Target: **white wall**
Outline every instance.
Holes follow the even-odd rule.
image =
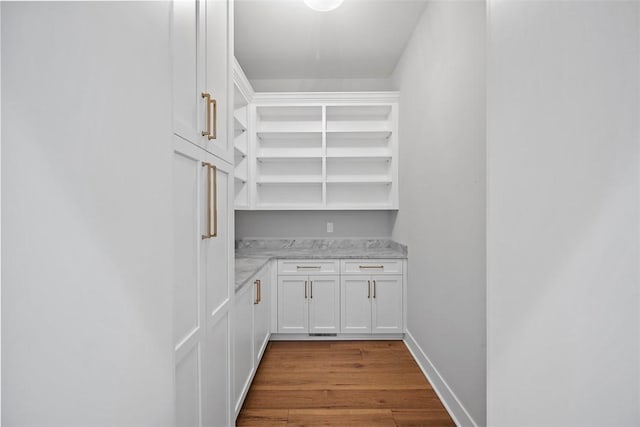
[[[346,91],[383,91],[392,90],[393,86],[391,79],[375,79],[372,78],[368,79],[252,79],[251,83],[255,91],[260,92],[323,92]]]
[[[6,426],[160,426],[173,424],[173,388],[171,208],[171,124],[169,42],[169,3],[48,3],[2,3],[2,71],[2,424]]]
[[[528,2],[495,1],[490,3],[488,69],[488,419],[490,426],[640,426],[639,273],[640,214],[639,207],[639,88],[639,5],[636,1]]]
[[[435,385],[461,425],[485,425],[485,69],[485,2],[435,2],[429,3],[394,74],[400,93],[400,208],[393,230],[393,237],[409,246],[408,331],[431,363],[433,380],[439,374],[444,383]]]
[[[303,237],[314,238],[390,238],[391,232],[390,213],[386,211],[236,211],[235,222],[236,239],[247,238],[299,238]],[[334,233],[327,233],[326,222],[334,222]]]

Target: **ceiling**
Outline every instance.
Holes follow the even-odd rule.
[[[328,12],[317,12],[306,6],[303,0],[235,0],[235,55],[249,79],[333,79],[388,78],[393,71],[426,5],[425,0],[346,0],[338,9]]]

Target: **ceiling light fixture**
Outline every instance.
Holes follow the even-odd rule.
[[[337,8],[342,4],[344,0],[304,0],[305,4],[312,9],[317,11],[324,12],[333,10]]]

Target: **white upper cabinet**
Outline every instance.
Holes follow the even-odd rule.
[[[233,157],[232,144],[227,134],[228,124],[227,108],[230,95],[230,86],[231,59],[228,34],[229,22],[229,2],[222,0],[204,0],[198,1],[189,0],[173,2],[172,31],[173,113],[173,126],[175,134],[231,163]]]

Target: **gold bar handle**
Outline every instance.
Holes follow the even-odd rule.
[[[377,281],[373,280],[373,297],[375,300],[376,296],[376,282]]]
[[[206,100],[206,130],[201,132],[202,137],[203,136],[208,136],[209,139],[211,139],[210,134],[211,136],[211,123],[210,119],[211,115],[211,97],[210,93],[202,92],[201,97]]]
[[[297,266],[296,268],[299,270],[306,269],[321,269],[321,266]]]
[[[217,236],[217,219],[218,215],[217,210],[217,167],[204,161],[201,166],[208,168],[207,175],[208,188],[207,195],[207,233],[201,236],[203,240]]]
[[[213,191],[213,232],[211,237],[218,237],[218,214],[217,191],[217,166],[211,165],[213,181],[212,183]]]
[[[262,302],[261,301],[261,280],[257,280],[258,284],[258,303]]]
[[[382,265],[377,266],[373,266],[359,265],[359,268],[362,269],[384,269],[384,266]]]
[[[305,299],[307,299],[307,283],[309,282],[305,281],[305,286],[304,290],[305,294]]]
[[[260,300],[260,280],[255,280],[254,283],[256,291],[256,296],[254,301],[254,305],[255,305],[259,304]]]
[[[213,122],[212,131],[208,136],[208,140],[212,140],[217,138],[217,101],[214,99],[210,99],[209,102],[209,116],[210,118],[210,114],[211,106],[213,106]]]
[[[369,279],[368,284],[368,299],[372,298],[371,297],[371,282]]]

